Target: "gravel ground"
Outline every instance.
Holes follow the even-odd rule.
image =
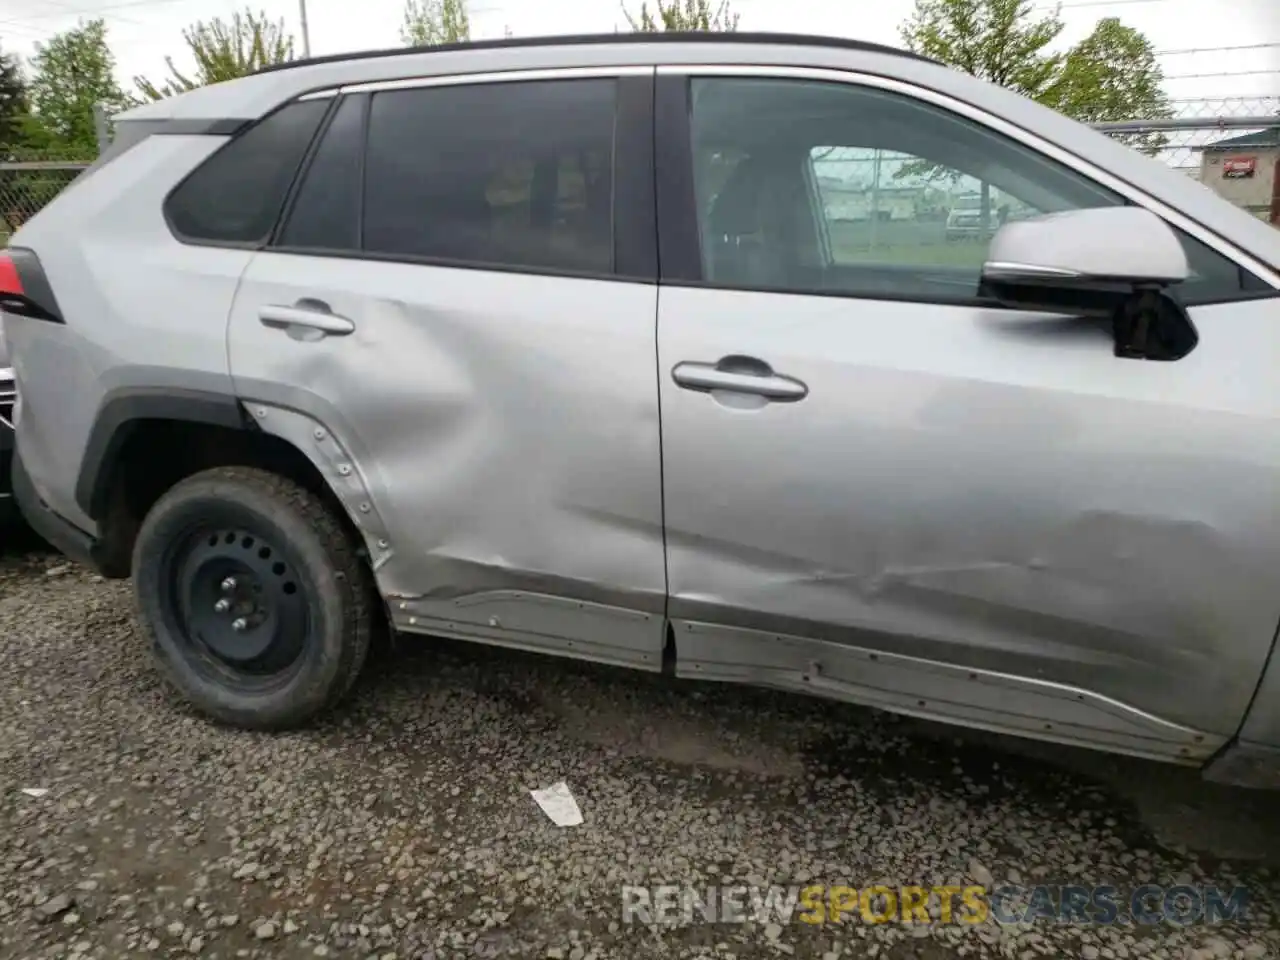
[[[1280,930],[1270,907],[1280,889],[1280,805],[1270,796],[1205,786],[1186,771],[998,738],[966,735],[832,703],[753,690],[671,683],[653,677],[442,642],[408,641],[375,663],[345,708],[309,731],[280,737],[217,728],[192,714],[162,686],[133,625],[129,585],[103,582],[5,531],[0,565],[0,957],[562,957],[867,957],[926,960],[966,957],[1280,957]],[[699,924],[653,927],[622,922],[621,885],[734,883],[959,884],[976,881],[1116,885],[1186,882],[1249,886],[1253,902],[1247,922],[1212,926],[920,925]],[[583,825],[558,829],[535,805],[527,791],[567,779],[583,811]]]

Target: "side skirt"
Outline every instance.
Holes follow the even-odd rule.
[[[1169,723],[1126,704],[1088,691],[1063,685],[806,638],[686,620],[672,620],[677,650],[676,676],[748,684],[790,690],[879,708],[896,713],[990,731],[1188,765],[1203,765],[1224,743],[1226,738]]]
[[[661,615],[633,609],[518,590],[497,590],[445,600],[387,598],[391,626],[400,632],[441,636],[655,672],[662,669],[662,639],[665,635],[665,620]]]

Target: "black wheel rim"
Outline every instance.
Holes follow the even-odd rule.
[[[241,525],[197,528],[178,540],[167,556],[166,588],[162,594],[165,616],[174,628],[171,632],[192,665],[222,685],[247,692],[273,687],[287,680],[303,659],[311,620],[304,582],[287,552],[260,531]]]

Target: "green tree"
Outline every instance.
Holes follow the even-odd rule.
[[[0,160],[26,159],[25,143],[28,118],[28,105],[26,85],[17,61],[12,55],[0,53]],[[30,171],[0,170],[0,245],[25,219],[24,205],[32,193],[30,189],[31,181],[37,178]]]
[[[916,0],[913,14],[899,31],[908,49],[1033,98],[1038,98],[1057,80],[1062,68],[1063,56],[1048,53],[1046,49],[1065,28],[1057,10],[1036,19],[1032,0]]]
[[[400,33],[402,41],[409,46],[433,46],[450,43],[470,41],[471,37],[467,0],[406,0],[402,25]]]
[[[1161,88],[1163,76],[1147,37],[1114,18],[1101,19],[1090,36],[1062,54],[1048,51],[1065,27],[1057,10],[1037,16],[1032,0],[916,0],[915,11],[899,32],[908,48],[978,77],[997,83],[1085,122],[1118,119],[1149,119],[1170,116],[1168,101]]]
[[[0,52],[0,153],[9,153],[21,142],[29,109],[26,84],[18,62],[13,55]]]
[[[638,32],[732,32],[738,29],[739,15],[731,10],[728,0],[722,0],[714,7],[710,0],[655,0],[656,14],[650,10],[647,0],[643,0],[638,17],[634,17],[624,6],[623,12],[632,30]]]
[[[102,19],[81,22],[78,27],[53,36],[48,42],[37,44],[28,91],[31,112],[24,125],[27,140],[32,147],[48,151],[60,151],[66,156],[92,157],[98,151],[94,120],[94,105],[101,104],[109,111],[117,111],[129,105],[129,99],[114,79],[115,61],[107,42],[106,26]]]
[[[283,20],[272,20],[264,13],[247,8],[242,12],[235,13],[229,22],[216,17],[208,21],[199,21],[183,31],[183,37],[196,66],[194,74],[189,76],[176,67],[172,57],[165,57],[171,75],[160,87],[144,77],[135,77],[133,81],[145,99],[157,100],[207,85],[246,76],[266,66],[294,60],[294,37],[287,31]]]
[[[1144,34],[1112,17],[1100,20],[1091,34],[1067,52],[1058,81],[1046,94],[1047,102],[1076,119],[1093,122],[1171,117],[1170,103],[1162,88],[1164,76],[1151,43]]]

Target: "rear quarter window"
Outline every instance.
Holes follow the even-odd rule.
[[[257,245],[266,241],[274,227],[295,174],[331,102],[321,99],[294,102],[277,110],[234,138],[201,164],[171,193],[165,204],[165,213],[172,230],[180,239],[193,242]]]

